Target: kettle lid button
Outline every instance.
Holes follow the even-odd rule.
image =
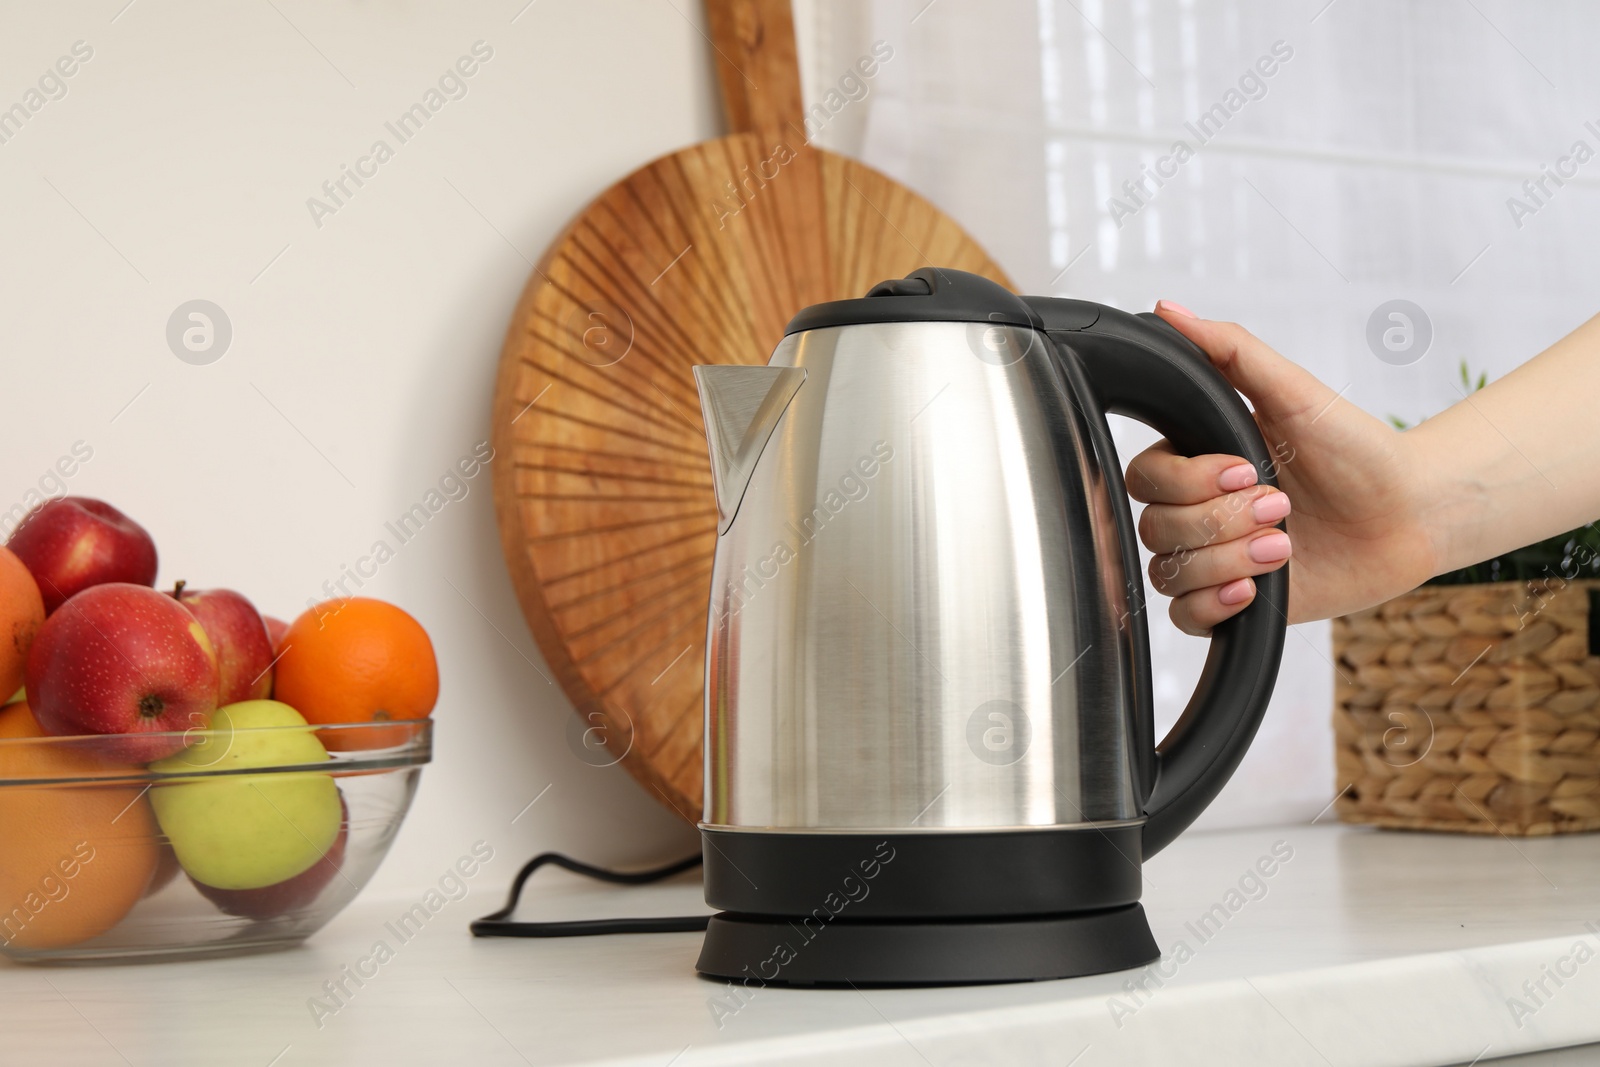
[[[913,276],[904,278],[885,280],[874,285],[866,294],[867,298],[891,296],[928,296],[932,294],[932,287],[927,278]]]

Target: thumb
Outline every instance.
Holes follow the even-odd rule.
[[[1157,302],[1155,313],[1203,350],[1215,368],[1240,392],[1245,395],[1263,418],[1279,421],[1304,411],[1320,412],[1338,397],[1336,393],[1310,373],[1281,355],[1238,324],[1201,319],[1177,305],[1165,300]]]

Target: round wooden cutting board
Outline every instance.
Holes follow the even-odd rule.
[[[704,647],[717,514],[692,365],[709,363],[764,364],[794,312],[816,302],[863,295],[872,284],[931,264],[970,271],[1010,284],[965,231],[925,200],[873,169],[806,144],[787,0],[711,0],[707,6],[732,135],[683,149],[639,169],[600,194],[552,245],[529,278],[503,348],[492,411],[494,493],[503,547],[528,626],[579,714],[567,736],[575,754],[594,765],[621,762],[648,789],[691,824],[701,816]]]

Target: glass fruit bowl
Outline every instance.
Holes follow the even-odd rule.
[[[126,735],[0,738],[0,954],[24,962],[73,962],[229,955],[288,947],[321,928],[359,893],[384,858],[411,803],[423,765],[431,760],[431,720],[322,726],[272,726],[138,735],[141,753],[163,738],[173,754],[147,765],[130,761]]]

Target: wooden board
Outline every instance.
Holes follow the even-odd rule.
[[[524,614],[544,656],[581,717],[568,738],[589,762],[622,762],[644,786],[691,824],[700,818],[704,641],[717,516],[692,366],[705,363],[764,364],[793,313],[815,302],[863,295],[872,284],[929,265],[965,269],[1010,284],[976,242],[926,200],[871,168],[805,144],[786,2],[732,0],[711,6],[725,92],[731,79],[745,88],[729,116],[753,129],[683,149],[637,170],[598,196],[551,246],[532,274],[511,322],[501,359],[491,418],[494,492],[503,547]]]

